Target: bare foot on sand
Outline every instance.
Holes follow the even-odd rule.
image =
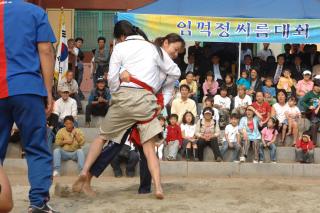
[[[96,192],[93,191],[90,185],[90,182],[88,181],[86,181],[83,186],[82,189],[83,193],[89,197],[96,197]]]
[[[156,198],[160,200],[164,199],[164,195],[162,191],[156,191],[155,194]]]
[[[81,174],[80,174],[78,178],[74,184],[72,186],[72,191],[75,192],[79,193],[81,192],[84,185],[87,180],[87,175]]]

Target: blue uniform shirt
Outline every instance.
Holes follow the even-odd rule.
[[[8,0],[0,3],[0,99],[21,94],[33,94],[42,96],[46,96],[47,94],[40,70],[40,61],[37,46],[38,42],[49,42],[54,43],[56,40],[50,24],[49,24],[47,15],[44,10],[35,5],[25,2],[22,0]]]

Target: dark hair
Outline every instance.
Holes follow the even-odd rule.
[[[122,36],[129,37],[127,36],[135,35],[139,35],[143,37],[146,41],[149,41],[148,37],[146,35],[140,28],[133,25],[128,21],[124,20],[122,20],[118,22],[115,24],[114,30],[114,32],[113,34],[116,39],[118,39]]]
[[[279,102],[278,97],[279,93],[283,93],[285,96],[285,101],[287,101],[288,94],[287,94],[286,90],[282,89],[278,89],[280,90],[277,90],[277,102]]]
[[[209,101],[213,103],[213,98],[211,97],[206,97],[205,100],[205,102]]]
[[[274,129],[272,133],[273,134],[274,134],[276,130],[277,130],[279,126],[279,122],[277,118],[275,117],[270,117],[269,121],[271,119],[274,124]]]
[[[240,75],[241,77],[243,73],[246,73],[249,78],[249,75],[247,71],[246,70],[242,70],[240,73]]]
[[[232,74],[231,73],[227,73],[225,78],[228,77],[230,77],[232,83],[234,83],[234,78]]]
[[[244,56],[244,61],[247,57],[248,58],[252,59],[251,55],[247,54]]]
[[[256,101],[256,97],[258,93],[261,93],[264,97],[264,93],[261,91],[256,91],[255,96],[254,94],[254,98]]]
[[[70,122],[74,123],[74,119],[73,116],[69,115],[70,116],[66,116],[64,119],[64,123],[67,121],[72,121]]]
[[[227,86],[223,85],[222,85],[219,90],[219,92],[224,91],[228,91],[228,90]]]
[[[105,44],[106,42],[106,38],[101,36],[99,38],[98,36],[97,42],[100,42],[98,41],[103,40]]]
[[[210,76],[213,78],[213,81],[215,77],[213,72],[212,71],[208,71],[206,74],[206,79],[209,75]]]
[[[230,115],[230,119],[234,118],[235,119],[239,119],[239,115],[237,113],[233,113]]]
[[[213,53],[210,58],[213,59],[211,58],[216,57],[220,59],[220,58],[219,54],[215,53]]]
[[[206,111],[208,111],[209,110],[212,114],[213,117],[214,115],[215,114],[213,109],[210,107],[205,107],[203,110],[202,114],[204,115]]]
[[[285,60],[285,55],[284,54],[280,54],[277,56],[277,60],[279,60],[280,57],[283,57]]]
[[[171,33],[169,34],[164,37],[159,37],[155,39],[154,44],[159,47],[162,47],[165,40],[167,40],[169,44],[172,43],[181,42],[183,45],[184,47],[185,43],[185,42],[183,38],[179,35],[175,33]]]
[[[74,74],[75,73],[71,70],[68,70],[66,73],[66,75],[70,73]]]
[[[303,135],[307,135],[311,138],[309,139],[312,140],[312,135],[310,130],[306,131],[305,130],[302,134],[303,137]]]
[[[186,111],[183,116],[182,121],[183,124],[186,124],[187,123],[186,118],[187,115],[190,114],[191,114],[192,118],[191,123],[191,125],[194,125],[195,121],[195,117],[190,111]]]
[[[191,90],[189,86],[185,84],[183,84],[180,86],[180,90],[181,92],[182,88],[186,88],[190,93]]]
[[[169,117],[169,121],[171,118],[175,118],[178,122],[178,118],[179,118],[177,114],[171,114]]]
[[[93,54],[94,55],[95,55],[96,49],[92,49],[91,51]]]
[[[298,100],[295,96],[290,96],[288,100],[288,101],[292,100],[290,101],[295,101],[297,104]]]
[[[75,42],[80,41],[83,43],[84,42],[83,38],[79,37],[78,36],[75,40]]]
[[[188,71],[186,74],[186,76],[190,74],[192,74],[194,77],[194,73],[192,71]]]

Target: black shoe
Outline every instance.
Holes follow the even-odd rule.
[[[121,171],[114,171],[114,174],[116,178],[119,178],[123,176],[123,175]]]
[[[134,177],[135,176],[135,172],[126,172],[126,176],[129,177]]]
[[[47,204],[45,204],[41,207],[39,207],[31,205],[29,208],[28,213],[59,213],[59,212],[55,210]]]

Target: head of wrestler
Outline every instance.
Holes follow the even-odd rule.
[[[185,45],[185,41],[183,39],[180,35],[174,33],[170,33],[164,37],[160,37],[158,38],[154,41],[155,45],[160,47],[165,51],[167,52],[169,56],[173,59],[176,59],[181,51],[184,50]]]
[[[124,20],[123,20],[116,23],[114,29],[114,33],[113,33],[115,40],[116,38],[117,43],[125,41],[125,40],[128,36],[139,35],[143,37],[144,39],[148,41],[148,39],[145,33],[139,28],[133,25],[128,21]]]
[[[66,129],[68,132],[72,132],[72,131],[74,128],[74,120],[73,116],[69,115],[71,116],[66,116],[64,119],[64,125]]]

